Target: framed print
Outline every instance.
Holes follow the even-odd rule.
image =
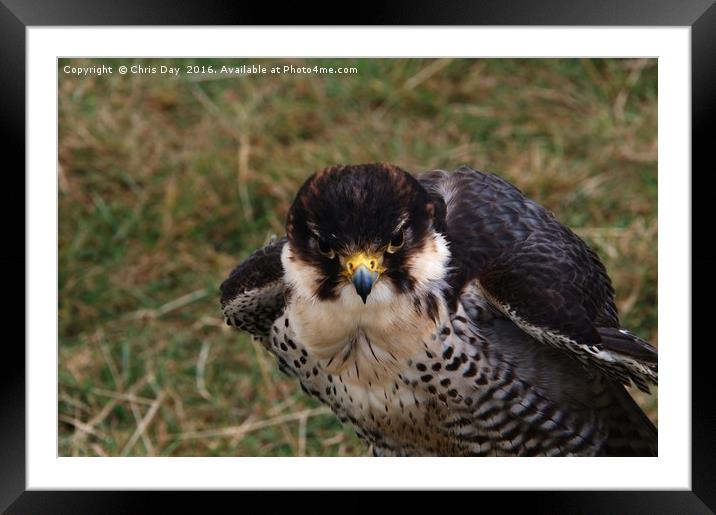
[[[17,513],[42,511],[58,503],[80,512],[106,503],[144,502],[134,490],[417,489],[458,490],[528,490],[520,498],[554,511],[614,512],[616,504],[629,511],[709,513],[716,501],[711,483],[713,447],[702,369],[709,362],[692,331],[691,274],[703,270],[697,284],[708,287],[710,257],[691,259],[691,224],[710,218],[690,172],[707,158],[705,129],[713,122],[714,7],[708,2],[688,2],[676,13],[667,5],[610,4],[538,10],[487,4],[477,7],[361,15],[348,26],[280,26],[287,11],[263,27],[244,25],[265,20],[263,11],[218,21],[194,4],[178,10],[154,6],[143,16],[128,7],[4,2],[1,12],[7,155],[17,155],[25,169],[26,225],[7,224],[26,243],[8,247],[6,267],[26,267],[25,350],[12,359],[2,391],[7,434],[0,447],[4,464],[1,506]],[[351,384],[365,380],[384,350],[373,348],[351,373],[330,369],[335,357],[303,345],[290,298],[302,295],[301,278],[325,269],[326,277],[309,284],[332,285],[333,264],[340,263],[365,306],[380,295],[380,281],[407,295],[434,269],[416,266],[421,211],[413,207],[388,224],[383,250],[365,253],[347,239],[350,226],[321,232],[333,220],[351,219],[362,231],[355,241],[379,241],[365,230],[401,207],[399,186],[381,202],[379,188],[354,205],[346,197],[314,221],[310,212],[342,187],[312,186],[308,176],[328,177],[350,163],[373,163],[390,175],[467,167],[495,173],[550,211],[602,259],[617,291],[613,327],[599,334],[604,345],[593,356],[557,361],[566,372],[548,383],[571,406],[602,402],[587,415],[593,429],[554,408],[559,424],[580,424],[580,443],[552,436],[534,453],[518,426],[508,445],[460,430],[425,435],[415,420],[399,434],[375,422],[372,397],[354,399]],[[476,379],[497,382],[502,371],[521,385],[543,380],[537,362],[501,365],[494,352],[463,360],[428,342],[414,382],[395,371],[394,402],[380,403],[379,421],[411,391],[419,417],[448,417],[439,408],[468,398]],[[492,342],[526,338],[552,345],[549,332],[530,318],[542,295],[562,287],[531,274],[509,284],[480,275],[477,319],[497,324]],[[284,271],[301,259],[315,268],[299,270],[280,295],[280,310],[267,316],[266,297],[243,300],[246,276],[263,288],[272,266]],[[626,403],[645,428],[658,426],[658,444],[643,445],[609,418]],[[317,342],[350,313],[317,302],[332,295],[326,288],[309,294],[314,319],[327,321],[310,339]],[[442,227],[460,190],[439,186],[440,200],[425,200],[431,227]],[[262,323],[236,318],[249,301],[271,320],[257,342],[234,330]],[[618,383],[624,376],[636,386],[618,402],[593,393],[605,376]],[[229,275],[245,258],[273,254],[245,276]],[[294,231],[304,215],[308,218],[305,254]],[[453,257],[462,254],[454,226],[445,246]],[[656,342],[663,379],[658,392],[641,381],[656,380]],[[561,303],[555,315],[564,327],[576,327]],[[500,385],[499,402],[526,395]],[[405,278],[395,272],[401,255],[412,264]],[[474,256],[444,269],[467,271]],[[414,312],[430,313],[429,304],[413,299]],[[611,366],[616,356],[627,356],[630,368]],[[446,397],[433,403],[420,396],[423,391]],[[124,490],[109,494],[51,490]],[[438,307],[452,302],[431,292]],[[464,296],[457,304],[473,319]],[[295,200],[308,190],[318,200]],[[449,476],[429,473],[450,466]],[[7,221],[18,216],[5,206]],[[589,286],[590,299],[603,294]]]

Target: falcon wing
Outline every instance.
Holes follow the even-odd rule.
[[[537,419],[541,416],[546,416],[578,432],[594,426],[604,424],[607,436],[598,455],[617,456],[657,456],[657,429],[622,385],[603,377],[596,377],[595,370],[585,371],[575,368],[567,353],[544,345],[536,344],[534,339],[501,314],[492,314],[478,311],[484,297],[476,299],[472,291],[460,297],[466,313],[471,319],[479,312],[480,334],[492,347],[494,352],[502,354],[502,361],[512,365],[518,389],[524,381],[535,395],[522,394],[522,406],[529,413],[535,413],[535,418],[530,420],[530,431],[541,427]],[[595,421],[593,409],[602,412]],[[506,387],[509,391],[516,387],[514,383]],[[549,437],[557,436],[553,432]]]
[[[577,235],[557,221],[553,214],[535,202],[528,199],[516,188],[497,176],[462,167],[451,174],[441,170],[426,172],[418,177],[431,196],[443,198],[446,206],[445,230],[452,254],[451,275],[448,279],[455,301],[467,283],[477,281],[485,297],[494,308],[507,316],[524,331],[542,342],[567,351],[584,363],[598,367],[622,383],[629,384],[631,379],[640,389],[648,391],[648,382],[657,382],[657,352],[651,345],[630,333],[620,330],[612,284],[600,259]]]
[[[281,314],[285,307],[285,285],[283,279],[284,272],[281,261],[281,252],[286,241],[286,237],[271,242],[265,247],[256,251],[233,270],[229,276],[221,285],[221,306],[227,324],[248,332],[259,339],[267,336],[273,323]]]

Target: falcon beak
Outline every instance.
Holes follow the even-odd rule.
[[[365,304],[374,284],[385,269],[382,265],[382,257],[359,252],[347,258],[344,264],[344,274],[353,284],[358,294]]]

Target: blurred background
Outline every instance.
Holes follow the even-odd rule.
[[[600,253],[613,280],[623,325],[657,345],[657,61],[625,59],[372,59],[268,60],[186,59],[160,60],[72,59],[59,61],[59,456],[361,456],[369,451],[326,409],[303,394],[295,381],[280,374],[271,357],[248,337],[224,325],[219,308],[219,285],[235,265],[274,234],[282,235],[286,212],[299,186],[312,173],[331,164],[388,161],[412,172],[436,168],[453,169],[462,164],[500,174],[553,212]],[[204,74],[186,74],[186,67],[249,65],[355,67],[355,74]],[[116,74],[119,64],[180,67],[181,74]],[[96,66],[113,65],[114,74],[79,76],[63,73],[64,66]],[[631,391],[653,420],[657,421],[657,396]]]

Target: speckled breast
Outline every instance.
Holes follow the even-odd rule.
[[[415,352],[389,380],[373,381],[368,370],[359,371],[349,366],[340,367],[311,355],[305,346],[295,340],[289,308],[273,324],[269,338],[264,341],[266,348],[277,357],[280,369],[298,378],[304,391],[330,407],[343,423],[350,422],[361,439],[372,445],[374,455],[393,456],[432,455],[441,456],[495,456],[594,455],[604,439],[599,421],[591,413],[573,413],[548,398],[540,387],[520,377],[519,361],[485,337],[479,325],[489,326],[492,319],[481,300],[473,295],[465,295],[455,313],[441,323],[438,331],[415,343]],[[359,337],[352,345],[366,345]]]

